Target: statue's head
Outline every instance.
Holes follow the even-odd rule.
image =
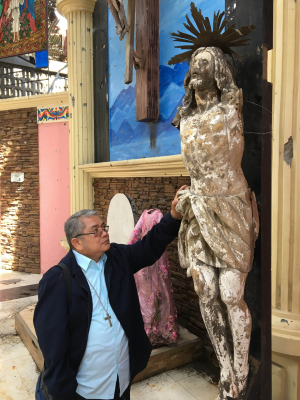
[[[225,56],[222,50],[216,47],[203,47],[196,50],[192,55],[190,61],[190,67],[184,79],[184,86],[186,92],[180,114],[181,116],[188,115],[191,111],[197,107],[196,103],[195,94],[195,90],[218,90],[220,99],[222,103],[229,103],[235,96],[237,89],[234,82],[231,71]]]
[[[197,50],[192,56],[191,58],[189,71],[186,76],[184,83],[185,88],[187,86],[192,89],[199,90],[211,90],[217,87],[216,85],[215,72],[215,65],[214,58],[211,52],[208,48],[203,48]]]

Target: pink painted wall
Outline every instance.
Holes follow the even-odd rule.
[[[66,256],[66,250],[61,246],[60,241],[64,236],[64,223],[70,215],[70,189],[69,160],[69,129],[68,122],[56,122],[39,124],[38,134],[39,142],[39,173],[40,195],[40,247],[41,273],[45,273],[50,268],[58,263],[62,257]]]

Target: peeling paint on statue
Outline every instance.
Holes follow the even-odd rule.
[[[242,107],[242,92],[235,84],[224,54],[218,47],[202,47],[193,53],[184,82],[186,94],[176,119],[176,124],[180,130],[183,160],[191,178],[191,187],[181,192],[177,210],[182,213],[183,219],[179,234],[179,256],[181,266],[187,269],[187,275],[193,277],[195,290],[199,297],[201,313],[220,364],[221,372],[219,388],[219,400],[229,397],[242,399],[246,389],[248,373],[248,359],[251,331],[251,316],[244,299],[244,289],[247,275],[252,266],[254,246],[258,233],[259,225],[257,207],[254,193],[249,189],[241,167],[244,145]],[[225,317],[220,302],[220,297],[227,307],[234,348],[234,356],[232,357],[227,341]]]

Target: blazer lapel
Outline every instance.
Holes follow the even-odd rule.
[[[105,277],[105,280],[107,288],[108,294],[110,289],[111,283],[111,279],[113,272],[113,261],[115,253],[115,250],[112,246],[105,254],[107,255],[107,259],[105,265],[104,273]]]
[[[67,256],[69,260],[70,266],[70,272],[73,277],[77,278],[80,284],[88,293],[89,300],[91,300],[92,302],[91,292],[87,281],[81,269],[76,260],[74,253],[70,250]]]

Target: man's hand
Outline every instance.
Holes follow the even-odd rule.
[[[172,201],[171,212],[172,217],[179,220],[180,218],[181,220],[182,216],[179,212],[176,211],[176,206],[178,203],[179,202],[178,197],[178,192],[179,192],[185,189],[188,185],[185,185],[181,187],[176,193],[174,200]]]

